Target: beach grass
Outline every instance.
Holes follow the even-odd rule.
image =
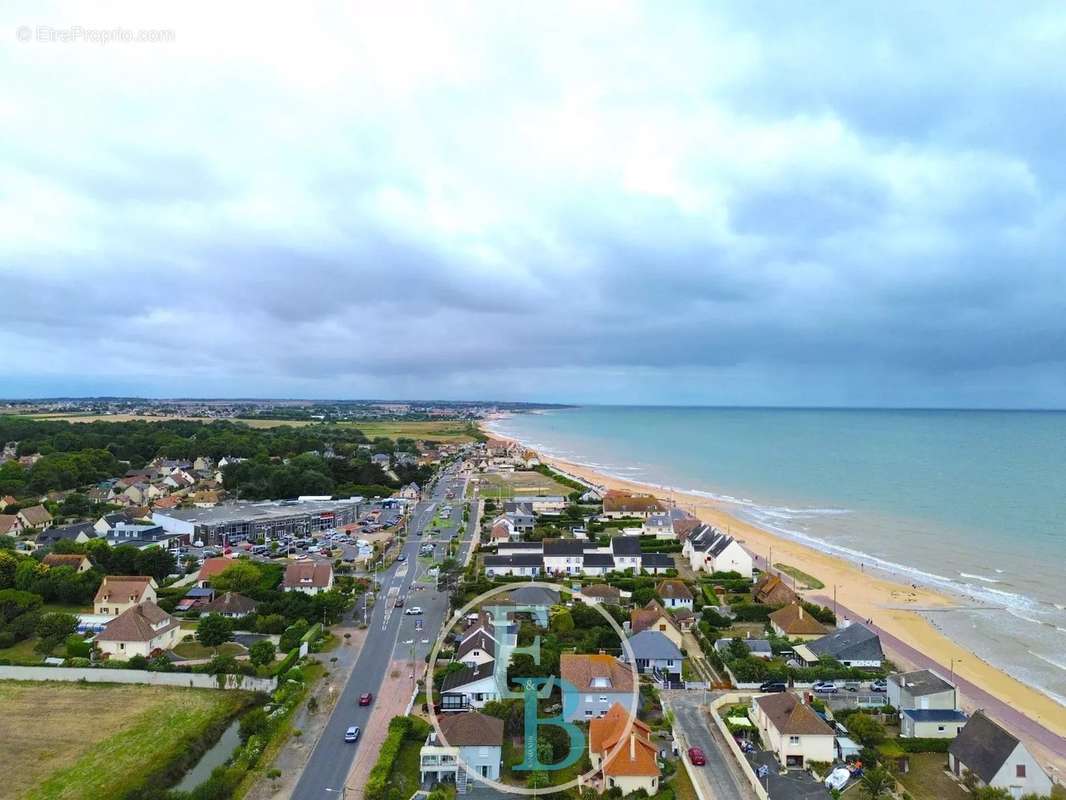
[[[189,741],[236,713],[247,700],[239,693],[156,686],[5,682],[0,685],[0,705],[5,711],[0,717],[0,767],[6,779],[0,787],[0,798],[25,798],[29,800],[87,800],[108,797],[121,797],[143,785],[147,765],[157,768],[181,756]]]
[[[799,583],[804,584],[803,588],[819,590],[825,588],[825,584],[820,580],[797,568],[783,563],[774,563],[774,567],[783,573],[793,578]]]

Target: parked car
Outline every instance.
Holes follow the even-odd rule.
[[[361,694],[359,698],[359,706],[369,706],[373,700],[373,696],[371,692],[366,692]]]
[[[823,694],[834,694],[838,692],[838,687],[833,682],[827,681],[819,681],[812,686],[812,690],[816,693]]]
[[[421,607],[416,606],[406,609],[405,614],[410,615],[420,615],[423,613]]]
[[[407,558],[407,556],[405,553],[401,553],[397,558],[398,563],[399,562],[406,562]]]
[[[879,678],[872,682],[870,688],[872,692],[880,692],[882,693],[887,692],[887,680],[883,678]]]
[[[705,755],[701,748],[697,747],[690,747],[688,751],[690,762],[695,766],[704,766],[706,763]]]
[[[759,691],[765,693],[776,693],[785,692],[787,688],[784,682],[771,681],[762,684],[759,688]]]
[[[358,726],[349,726],[344,735],[344,742],[356,742],[359,738],[361,731]]]

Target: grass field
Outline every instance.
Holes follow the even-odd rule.
[[[426,439],[447,443],[460,443],[473,441],[468,423],[453,420],[431,421],[397,421],[370,421],[340,422],[340,426],[357,428],[371,439],[376,437]],[[148,416],[128,414],[102,415],[82,414],[34,414],[29,416],[34,419],[70,422],[74,423],[143,421],[158,422],[175,419],[208,422],[213,421],[208,419],[182,416]],[[284,426],[299,427],[320,423],[309,420],[238,419],[232,420],[254,428],[268,428]]]
[[[215,655],[215,649],[206,647],[195,641],[181,642],[172,649],[174,653],[186,659],[209,659]],[[243,655],[247,653],[246,648],[234,642],[226,642],[218,648],[219,655],[230,656]]]
[[[959,786],[944,770],[947,759],[946,754],[925,753],[910,755],[910,769],[908,773],[897,776],[909,794],[916,800],[965,800],[971,795]]]
[[[176,759],[206,730],[233,716],[248,699],[239,693],[154,686],[4,682],[0,684],[0,742],[0,770],[6,777],[0,785],[0,798],[24,798],[28,800],[90,800],[120,796],[144,782],[148,769],[160,769]]]
[[[820,589],[824,588],[825,584],[816,578],[796,568],[786,564],[780,563],[775,563],[774,567],[783,573],[795,579],[800,584],[804,584],[806,589]]]
[[[512,473],[488,473],[478,476],[480,493],[482,499],[509,498],[518,498],[535,495],[557,495],[565,497],[573,490],[538,472],[530,471],[521,471]]]

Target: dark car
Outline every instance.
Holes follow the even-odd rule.
[[[367,692],[360,695],[359,700],[359,706],[369,706],[373,700],[373,696],[371,692]]]
[[[395,601],[394,606],[396,608],[402,608],[404,605],[404,600],[402,597],[398,597]]]
[[[704,766],[706,763],[704,751],[698,747],[689,747],[688,752],[690,762],[695,766]]]
[[[771,681],[762,684],[759,688],[759,691],[765,693],[778,693],[787,691],[787,686],[782,682]]]

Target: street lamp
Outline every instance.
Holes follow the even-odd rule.
[[[341,800],[346,800],[347,788],[346,786],[343,786],[339,789],[326,787],[325,791],[329,793],[335,793],[341,795]]]
[[[963,659],[961,658],[956,658],[952,657],[950,665],[950,682],[954,685],[954,678],[955,666],[956,662],[962,663]]]

